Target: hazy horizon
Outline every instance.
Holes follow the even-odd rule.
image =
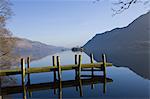
[[[12,9],[14,13],[14,16],[8,21],[8,25],[7,26],[9,29],[13,34],[15,36],[28,39],[35,41],[38,41],[51,45],[69,47],[77,46],[77,45],[81,46],[83,45],[96,34],[111,30],[118,27],[122,27],[126,26],[136,19],[138,17],[143,14],[144,14],[149,10],[144,5],[139,3],[135,5],[133,5],[127,10],[122,13],[112,17],[113,12],[111,9],[113,5],[112,4],[112,0],[104,0],[94,3],[92,2],[95,0],[86,0],[88,1],[83,0],[71,1],[65,0],[59,1],[61,0],[49,0],[51,1],[45,0],[36,0],[38,1],[32,0],[33,1],[25,0],[20,1],[18,0],[12,0]]]

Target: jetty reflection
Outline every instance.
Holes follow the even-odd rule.
[[[111,78],[107,78],[103,76],[99,76],[83,77],[86,75],[82,75],[82,77],[76,77],[76,79],[74,80],[60,81],[56,79],[55,81],[51,82],[42,83],[34,84],[30,84],[29,81],[26,85],[20,86],[16,86],[1,88],[1,92],[2,96],[10,94],[22,93],[23,95],[23,99],[32,98],[32,92],[36,91],[52,89],[54,90],[54,94],[57,94],[59,99],[60,99],[64,96],[62,96],[63,88],[74,87],[75,87],[76,92],[77,91],[79,91],[80,98],[81,96],[82,98],[83,94],[82,86],[91,85],[91,89],[94,89],[94,84],[102,83],[103,85],[103,93],[107,92],[106,91],[106,83],[111,83],[113,80]],[[29,95],[26,94],[29,93]]]

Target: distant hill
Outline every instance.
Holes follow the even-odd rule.
[[[113,63],[114,65],[119,66],[125,66],[129,68],[136,73],[145,78],[146,78],[150,79],[150,67],[149,69],[150,63],[150,57],[149,59],[150,53],[150,12],[147,13],[141,16],[135,20],[130,24],[126,27],[122,28],[117,28],[110,31],[104,32],[106,33],[98,34],[96,35],[83,46],[84,50],[88,55],[93,52],[95,60],[100,61],[101,59],[101,54],[104,53],[107,55],[108,61]]]
[[[45,56],[59,52],[66,50],[67,50],[67,48],[54,46],[53,45],[49,45],[36,41],[32,41],[27,39],[19,38],[15,37],[14,39],[16,44],[15,43],[15,47],[13,53],[22,57],[25,57],[30,56],[32,60],[40,59],[41,58]]]

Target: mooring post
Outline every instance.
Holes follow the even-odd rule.
[[[75,55],[75,65],[79,64],[77,62],[77,55]],[[75,67],[75,77],[77,77],[77,69]]]
[[[79,59],[78,68],[78,77],[80,77],[81,73],[81,67],[82,57],[83,56],[79,55]]]
[[[105,54],[102,54],[102,59],[103,63],[102,67],[104,80],[103,93],[107,92],[106,91],[106,58]]]
[[[25,61],[22,57],[21,60],[21,68],[22,80],[22,86],[25,85]]]
[[[102,68],[104,77],[106,77],[106,58],[105,54],[102,54],[102,61],[103,63]]]
[[[77,59],[78,55],[76,53],[75,56],[75,65],[77,65],[78,64]],[[77,72],[77,68],[75,68],[75,80],[77,80],[77,77],[78,73]],[[78,86],[76,86],[76,91],[78,91]]]
[[[58,78],[60,82],[61,80],[61,69],[60,62],[60,58],[61,57],[57,56],[57,61],[58,73]]]
[[[52,57],[53,63],[54,68],[56,65],[56,56],[54,56]],[[56,67],[54,70],[54,82],[56,79]]]
[[[56,64],[56,56],[52,56],[53,65],[55,68]],[[54,77],[54,84],[56,83],[56,67],[54,70],[54,75],[53,73]],[[55,86],[57,85],[54,85],[54,89],[54,94],[56,94],[56,91]]]
[[[25,61],[22,57],[21,60],[21,70],[22,78],[22,82],[23,94],[23,99],[26,99],[26,93],[25,80]]]
[[[94,63],[93,54],[91,52],[90,57],[90,62],[93,63]],[[92,78],[93,80],[94,74],[94,68],[92,67],[91,72]],[[94,88],[94,84],[92,84],[91,87],[92,90]]]
[[[91,64],[92,63],[94,63],[93,54],[91,52],[90,57]],[[92,66],[92,76],[94,76],[94,68]]]
[[[30,67],[30,57],[27,57],[27,70],[29,71]],[[28,85],[30,85],[30,74],[28,71]]]
[[[61,57],[57,56],[57,61],[58,73],[59,85],[59,99],[62,99],[62,88],[61,75],[61,69],[60,62],[60,58]]]

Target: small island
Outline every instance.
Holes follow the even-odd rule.
[[[81,51],[79,52],[83,52],[84,49],[81,47],[73,47],[71,50],[74,52]]]

